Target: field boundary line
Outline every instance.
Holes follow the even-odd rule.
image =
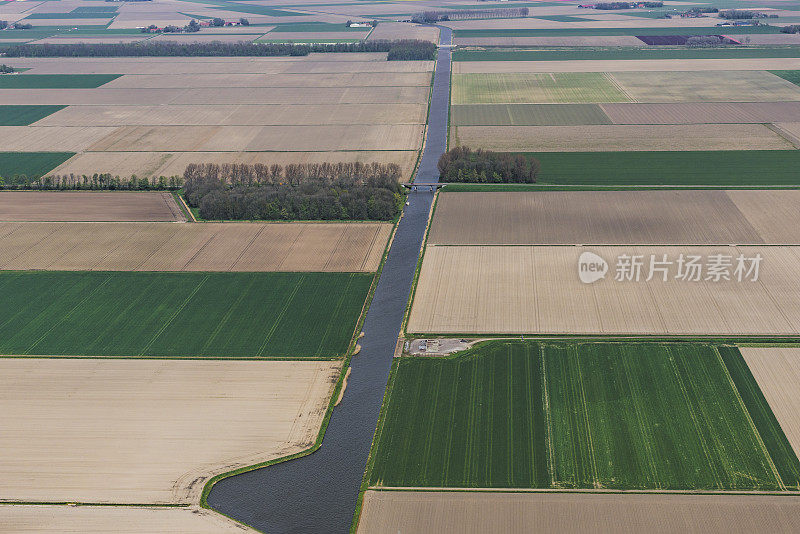
[[[640,103],[615,77],[612,72],[603,72],[603,76],[617,89],[627,98],[628,98],[630,103]]]
[[[797,149],[800,149],[800,139],[789,132],[777,124],[775,123],[763,123],[767,128],[780,136]]]
[[[778,485],[782,490],[786,490],[787,488],[772,458],[768,448],[764,442],[762,437],[746,405],[743,400],[739,391],[732,377],[728,368],[719,352],[718,347],[712,346],[715,355],[720,366],[724,369],[726,377],[729,383],[731,388],[735,395],[741,409],[746,416],[747,421],[766,459]]]

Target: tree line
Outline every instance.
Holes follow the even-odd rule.
[[[479,149],[473,151],[468,147],[460,146],[445,152],[438,161],[438,169],[443,182],[492,183],[535,183],[540,167],[539,161],[534,158],[520,154],[497,152]]]
[[[4,53],[8,57],[227,57],[254,56],[258,57],[277,56],[305,56],[311,53],[342,52],[389,52],[394,48],[396,54],[403,55],[402,49],[418,50],[430,48],[428,41],[408,40],[395,41],[385,40],[376,40],[351,43],[317,44],[267,43],[253,43],[247,42],[229,43],[221,42],[199,43],[156,42],[134,43],[88,43],[66,44],[30,44],[16,45],[5,49]]]
[[[29,177],[23,174],[0,179],[0,188],[5,189],[75,190],[177,190],[183,186],[183,180],[181,176],[138,177],[134,175],[127,177],[113,176],[108,173],[95,173],[91,175],[78,175],[71,173],[69,174],[58,174],[41,177]]]
[[[768,15],[765,13],[756,11],[746,10],[729,9],[729,10],[718,11],[718,17],[730,20],[750,19],[761,18],[779,18],[778,15]]]
[[[440,21],[477,19],[506,18],[524,17],[529,15],[529,10],[526,6],[522,8],[506,8],[469,10],[425,11],[413,15],[411,21],[418,23],[432,23]]]
[[[394,42],[393,46],[388,50],[387,59],[390,61],[415,60],[431,60],[436,59],[437,47],[435,43],[429,41],[415,40],[402,40]]]
[[[783,33],[793,34],[800,33],[800,25],[790,25],[788,26],[784,26],[779,30]]]
[[[198,209],[201,218],[211,220],[392,220],[399,215],[404,198],[399,181],[402,175],[399,165],[374,163],[322,163],[314,164],[267,165],[263,164],[190,164],[183,173],[184,196],[189,206]]]
[[[594,9],[607,10],[634,9],[641,5],[646,8],[652,8],[663,7],[663,1],[649,1],[647,2],[605,2],[594,4]]]
[[[17,70],[12,67],[5,64],[0,64],[0,74],[7,74],[15,72]]]

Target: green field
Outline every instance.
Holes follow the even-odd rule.
[[[707,27],[682,27],[678,28],[674,26],[643,28],[568,28],[546,29],[487,29],[465,30],[454,30],[453,37],[523,37],[546,36],[594,36],[661,35],[690,35],[739,34],[769,34],[780,33],[780,26],[761,25],[759,26],[722,27],[711,26]]]
[[[0,126],[20,126],[29,125],[66,107],[67,106],[49,105],[2,105],[0,108]]]
[[[22,175],[29,177],[38,177],[44,175],[57,167],[76,154],[69,152],[0,152],[0,177],[5,178],[7,184],[11,177]]]
[[[749,151],[658,151],[596,152],[563,152],[529,153],[540,161],[541,168],[537,183],[545,184],[600,186],[621,185],[667,185],[752,186],[776,185],[799,186],[797,171],[800,166],[800,150],[779,150]]]
[[[640,48],[634,47],[608,48],[593,48],[589,47],[528,50],[522,49],[494,49],[490,48],[479,50],[454,50],[453,61],[553,61],[576,60],[644,60],[667,59],[715,59],[780,58],[800,58],[800,46],[750,48],[665,48],[644,46]]]
[[[574,125],[597,124],[612,124],[610,120],[600,107],[594,104],[467,104],[450,106],[450,120],[452,126],[466,126],[470,125],[481,126],[547,125]]]
[[[96,88],[122,76],[117,74],[20,74],[18,75],[10,75],[0,76],[0,89],[60,89],[83,88]]]
[[[722,490],[800,490],[800,464],[769,409],[748,411],[752,404],[740,397],[739,389],[759,391],[752,377],[735,370],[735,383],[728,366],[745,365],[737,349],[727,349],[725,360],[716,347],[706,344],[610,343],[551,343],[495,341],[483,344],[463,355],[444,358],[403,358],[395,361],[388,399],[373,449],[369,485],[446,487]]]
[[[160,273],[138,272],[22,272],[2,271],[0,275],[0,354],[30,355],[271,358],[339,357],[346,352],[372,280],[372,274],[328,273]]]
[[[530,103],[583,103],[606,102],[628,102],[629,98],[601,72],[575,73],[483,73],[453,74],[452,79],[452,104],[494,104],[511,103],[515,104]]]
[[[800,86],[800,70],[774,70],[769,72],[778,76],[799,86]]]

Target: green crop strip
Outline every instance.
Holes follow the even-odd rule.
[[[66,107],[67,106],[49,105],[2,105],[0,108],[0,126],[22,126],[29,125]]]
[[[43,176],[57,167],[76,154],[69,152],[0,152],[0,178],[4,178],[6,183],[11,182],[10,178],[23,175],[30,177],[36,177]]]
[[[391,391],[373,449],[369,486],[403,487],[599,489],[634,490],[772,490],[799,489],[798,462],[751,375],[735,365],[738,351],[721,356],[715,345],[696,343],[581,343],[498,341],[484,343],[460,355],[442,358],[402,358],[395,362]]]
[[[61,89],[84,88],[96,88],[101,86],[122,76],[118,74],[42,74],[38,75],[30,74],[21,74],[10,76],[0,76],[0,89]]]
[[[465,37],[522,37],[545,36],[599,36],[642,35],[713,35],[723,33],[727,35],[734,34],[773,34],[781,32],[779,26],[761,25],[760,26],[694,27],[685,27],[677,28],[673,26],[669,27],[631,28],[570,28],[548,29],[487,29],[465,30],[453,30],[454,38]]]
[[[798,186],[797,170],[800,165],[800,150],[745,150],[741,151],[683,151],[577,152],[541,152],[528,154],[539,160],[541,168],[537,178],[538,184],[532,184],[531,189],[541,188],[548,185],[601,187],[610,186],[735,186],[752,187],[775,186]],[[444,191],[484,191],[487,187],[496,190],[521,190],[518,184],[454,184],[446,187]]]
[[[20,272],[0,271],[0,289],[4,296],[0,309],[0,353],[11,355],[61,355],[66,356],[240,358],[331,358],[343,356],[347,349],[372,280],[373,274],[329,273],[185,273],[163,272]]]
[[[589,48],[528,50],[493,48],[478,50],[454,50],[453,61],[554,61],[577,60],[647,60],[670,59],[713,59],[780,58],[800,58],[800,47],[791,46],[789,47],[729,48],[705,49],[683,48],[649,48],[645,47],[609,48]]]

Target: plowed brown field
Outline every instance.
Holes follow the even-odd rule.
[[[21,191],[13,192],[0,192],[0,221],[184,221],[185,217],[171,193],[165,192],[49,192],[44,191],[30,192]]]
[[[310,362],[0,358],[0,448],[0,494],[5,501],[116,503],[197,503],[205,482],[216,474],[290,454],[310,447],[315,440],[340,370],[341,362],[325,361]]]
[[[596,532],[671,534],[677,532],[692,534],[750,534],[754,532],[793,532],[800,528],[800,498],[780,496],[708,495],[631,495],[457,492],[367,491],[358,530],[361,534],[394,534],[398,532],[413,532],[419,534],[438,534],[444,532],[474,533],[499,532],[518,534],[533,532],[548,532],[558,534]]]
[[[800,190],[655,190],[651,191],[565,191],[473,193],[447,193],[439,195],[428,241],[433,244],[479,245],[484,244],[717,244],[800,244]]]
[[[348,272],[374,272],[379,266],[392,226],[385,223],[212,223],[190,224],[136,223],[2,223],[0,229],[0,268],[8,270],[48,269],[55,270],[220,271],[258,272],[263,271]]]
[[[662,246],[445,246],[427,245],[407,329],[411,333],[599,334],[668,335],[800,335],[800,247],[762,246],[758,247]],[[762,258],[758,280],[706,280],[708,258],[717,254],[736,258],[740,253],[749,259],[759,254]],[[578,278],[578,259],[583,252],[593,252],[609,263],[606,277],[592,284],[583,284]],[[700,281],[675,279],[679,254],[700,256],[704,268]],[[642,256],[643,265],[639,281],[615,281],[618,259],[621,255]],[[651,256],[659,262],[665,253],[672,263],[666,282],[657,271],[651,281],[647,281]]]
[[[800,388],[800,348],[794,347],[779,347],[767,348],[741,347],[740,350],[745,360],[795,453],[800,457],[800,397],[796,394]]]

